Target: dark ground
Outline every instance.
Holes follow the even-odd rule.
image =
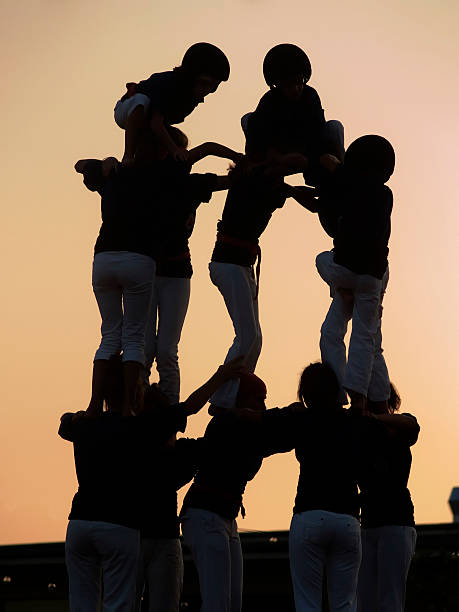
[[[64,543],[0,546],[0,612],[61,612],[68,610],[67,597],[67,579],[64,561]],[[410,571],[407,594],[406,612],[457,612],[459,608],[459,524],[417,525],[418,535],[417,552]],[[294,610],[288,560],[288,531],[279,532],[241,533],[244,556],[244,612],[289,612]],[[185,580],[182,607],[185,612],[198,612],[200,604],[199,591],[196,572],[189,555],[185,548]]]

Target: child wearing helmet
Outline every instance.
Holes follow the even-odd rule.
[[[323,227],[333,239],[334,250],[320,253],[315,260],[320,277],[329,285],[332,302],[321,329],[320,345],[322,360],[332,366],[342,387],[342,402],[347,403],[345,389],[351,398],[351,407],[365,412],[367,398],[375,402],[388,400],[390,393],[390,381],[383,353],[381,332],[382,302],[388,280],[388,244],[391,228],[390,220],[393,203],[392,192],[386,184],[395,168],[395,154],[391,144],[383,136],[367,135],[359,138],[348,147],[342,164],[317,191],[319,197],[315,199],[309,188],[293,187],[288,193],[312,212],[318,212]],[[344,339],[348,324],[352,318],[352,329],[347,360]]]
[[[193,45],[186,51],[180,66],[170,71],[152,74],[149,78],[138,83],[126,83],[127,92],[117,103],[114,110],[115,121],[125,132],[125,149],[123,159],[125,165],[133,165],[139,133],[148,123],[156,136],[171,155],[178,160],[186,160],[186,151],[176,146],[165,127],[182,122],[208,94],[215,92],[221,82],[229,79],[230,67],[227,57],[219,48],[209,43],[200,42]]]
[[[310,184],[316,184],[320,178],[320,167],[325,166],[332,170],[342,159],[344,152],[342,125],[337,132],[335,122],[331,125],[327,125],[319,96],[316,90],[307,84],[311,76],[311,65],[308,57],[302,49],[292,44],[279,44],[271,49],[264,58],[263,67],[264,78],[270,89],[261,99],[256,109],[247,120],[247,153],[253,153],[271,146],[286,153],[301,153],[307,157],[307,166],[304,170],[305,180]]]

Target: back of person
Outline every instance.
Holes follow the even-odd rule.
[[[229,412],[213,418],[206,429],[203,441],[202,454],[194,482],[187,493],[183,503],[183,510],[188,507],[202,508],[218,514],[229,519],[237,518],[242,502],[242,498],[247,482],[253,479],[260,468],[262,463],[261,453],[257,448],[254,438],[257,427],[249,422],[240,420],[233,413]]]
[[[212,260],[224,263],[234,263],[240,265],[253,265],[253,253],[243,244],[238,244],[237,240],[245,241],[255,246],[258,244],[258,239],[266,228],[275,210],[283,207],[286,198],[282,182],[276,182],[264,175],[265,167],[261,166],[252,172],[250,176],[237,178],[229,189],[221,219],[217,227],[219,235],[212,256]],[[231,242],[231,238],[235,237],[236,241]]]
[[[400,525],[414,527],[414,509],[409,490],[407,486],[412,462],[412,457],[409,444],[402,435],[390,435],[385,426],[381,423],[373,424],[368,434],[373,443],[373,454],[375,458],[375,468],[371,464],[359,483],[361,491],[360,497],[361,511],[361,524],[363,528],[374,528],[386,525]]]
[[[164,72],[152,74],[149,78],[141,81],[136,85],[136,92],[148,96],[151,102],[151,107],[161,112],[164,118],[164,122],[171,125],[183,122],[185,118],[191,113],[202,100],[197,99],[193,94],[192,88],[188,80],[181,70],[173,70]]]
[[[74,451],[76,472],[79,486],[73,500],[69,519],[104,521],[129,527],[138,528],[139,522],[136,502],[138,491],[133,473],[137,473],[138,463],[136,459],[137,441],[131,428],[132,417],[122,417],[117,414],[105,412],[99,417],[92,419],[82,419],[74,428]]]
[[[381,280],[388,265],[388,245],[391,229],[391,215],[393,203],[392,191],[386,185],[376,184],[355,184],[348,182],[342,194],[342,214],[338,222],[336,234],[334,238],[334,261],[358,274],[369,274]]]
[[[296,100],[286,99],[276,88],[265,93],[248,122],[246,150],[250,152],[264,150],[269,146],[273,146],[285,152],[297,152],[313,158],[317,157],[320,151],[322,134],[325,124],[324,114],[319,97],[315,89],[305,84],[301,96]]]
[[[300,465],[300,471],[294,513],[320,509],[332,512],[351,515],[357,518],[359,513],[357,482],[357,472],[359,448],[355,433],[355,419],[343,409],[334,415],[329,415],[312,410],[297,415],[295,453]]]

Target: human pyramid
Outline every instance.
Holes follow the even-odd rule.
[[[230,75],[229,61],[219,47],[201,42],[188,48],[179,67],[127,86],[127,92],[115,105],[115,122],[125,130],[124,159],[83,159],[74,165],[88,189],[101,195],[102,221],[93,261],[93,288],[102,319],[101,341],[94,358],[91,399],[87,410],[62,415],[59,434],[73,443],[79,488],[73,500],[66,540],[70,611],[96,611],[102,598],[104,611],[141,611],[143,593],[148,593],[148,610],[178,612],[184,572],[178,524],[198,570],[203,612],[239,612],[242,608],[242,555],[235,517],[245,514],[242,498],[247,482],[254,478],[266,456],[295,450],[300,472],[289,540],[290,567],[297,611],[322,610],[322,582],[326,571],[330,610],[369,612],[404,610],[406,577],[415,546],[414,511],[407,485],[411,463],[410,446],[416,442],[420,426],[411,414],[394,414],[401,401],[390,381],[382,349],[381,331],[382,303],[388,280],[388,247],[393,194],[386,184],[395,167],[395,151],[383,136],[363,135],[344,150],[344,127],[337,121],[326,121],[318,93],[308,85],[312,69],[306,53],[292,43],[273,46],[263,61],[263,73],[269,89],[253,112],[240,119],[246,140],[245,155],[211,141],[188,150],[188,137],[176,127]],[[254,373],[263,343],[257,307],[261,256],[259,240],[274,213],[290,197],[318,217],[323,228],[333,240],[333,249],[316,256],[317,270],[330,289],[331,304],[320,332],[321,362],[307,365],[300,379],[297,402],[285,408],[266,410],[266,384]],[[209,267],[211,279],[222,295],[236,334],[223,364],[207,382],[180,403],[179,341],[189,301],[192,270],[188,240],[193,230],[197,208],[219,190],[228,190]],[[187,420],[209,402],[211,419],[202,438],[177,438],[176,433],[185,431]],[[209,155],[230,159],[234,164],[226,175],[190,173],[194,163]],[[180,513],[177,517],[177,490],[192,480]],[[284,177],[302,172],[305,186],[288,185]],[[153,362],[159,373],[159,384],[148,384]],[[352,319],[352,332],[346,357],[345,334]]]

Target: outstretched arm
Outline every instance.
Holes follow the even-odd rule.
[[[83,159],[76,162],[74,166],[76,172],[83,175],[83,182],[88,189],[92,191],[97,191],[101,188],[105,178],[109,175],[112,170],[117,168],[119,163],[117,159],[113,157],[108,157],[103,160],[91,159]]]
[[[235,378],[245,371],[245,356],[241,356],[225,364],[220,366],[213,376],[203,385],[191,394],[184,403],[185,409],[187,415],[196,414],[209,400],[212,394],[223,384],[232,378]]]
[[[226,146],[213,142],[206,142],[193,148],[188,151],[188,161],[193,164],[208,156],[213,156],[231,160],[236,163],[244,157],[243,154],[237,152]]]
[[[291,197],[296,200],[299,204],[311,212],[316,213],[319,211],[319,201],[315,196],[316,192],[315,188],[304,186],[293,186],[286,184],[287,192],[287,197]]]
[[[153,132],[160,142],[166,149],[173,158],[179,161],[188,161],[188,151],[184,148],[178,147],[173,140],[166,128],[163,115],[158,111],[153,111],[151,116],[150,125]]]
[[[221,176],[223,175],[217,175],[215,186],[213,190],[214,191],[218,191],[225,190],[229,188],[231,184],[231,180],[229,176],[227,175]]]
[[[291,154],[275,155],[270,159],[270,164],[266,171],[266,175],[273,178],[281,178],[292,174],[303,173],[308,169],[309,162],[307,157],[299,153],[289,153]]]

